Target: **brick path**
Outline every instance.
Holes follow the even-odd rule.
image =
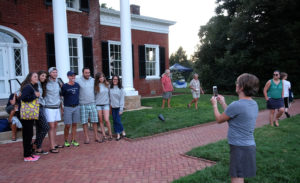
[[[181,156],[185,153],[195,147],[200,146],[226,138],[227,127],[226,123],[222,124],[210,123],[211,124],[201,125],[167,134],[134,141],[130,141],[122,140],[118,142],[113,141],[100,144],[93,142],[87,145],[83,144],[80,139],[81,145],[79,148],[72,147],[62,149],[60,153],[56,154],[43,155],[40,160],[36,162],[23,162],[22,155],[22,142],[0,145],[0,183],[25,182],[31,182],[55,183],[59,182],[72,183],[114,182],[112,183],[125,182],[137,183],[140,182],[170,182],[175,179],[195,172],[196,171],[212,165],[212,163],[207,161]],[[259,113],[257,126],[261,126],[268,123],[268,111],[263,111]],[[290,111],[292,115],[300,113],[300,100],[297,100],[292,106]],[[62,136],[58,136],[59,142],[63,141]],[[82,140],[83,136],[81,131],[79,135]],[[48,145],[48,138],[44,144]]]

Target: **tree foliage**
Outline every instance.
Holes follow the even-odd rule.
[[[207,24],[201,27],[199,33],[200,45],[194,55],[196,61],[195,66],[200,72],[200,78],[205,88],[209,88],[216,84],[222,91],[234,91],[234,80],[241,74],[246,72],[254,74],[259,77],[262,88],[267,81],[271,79],[273,71],[277,69],[288,73],[294,91],[300,92],[300,88],[297,76],[300,74],[300,68],[299,64],[300,54],[300,0],[217,0],[216,16],[212,17]]]

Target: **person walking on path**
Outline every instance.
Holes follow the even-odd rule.
[[[287,80],[288,76],[288,74],[284,72],[283,73],[282,71],[281,76],[283,82],[284,94],[284,102],[285,110],[285,114],[287,118],[290,118],[290,114],[288,112],[289,106],[290,108],[289,94],[291,89],[291,85],[290,81]]]
[[[70,127],[72,124],[71,139],[71,144],[76,147],[80,145],[79,144],[76,140],[76,135],[77,125],[80,121],[80,115],[79,96],[79,92],[80,88],[79,84],[75,82],[75,78],[76,76],[74,72],[72,71],[68,71],[67,74],[69,81],[62,86],[62,95],[64,98],[64,106],[63,115],[65,127],[64,130],[64,141],[65,139],[64,146],[66,147],[70,147],[70,144],[68,140]]]
[[[49,123],[50,129],[48,135],[49,135],[50,147],[50,152],[53,153],[59,153],[58,148],[63,148],[63,146],[56,143],[56,132],[58,121],[61,121],[61,113],[60,109],[61,105],[61,97],[60,95],[61,91],[61,87],[59,83],[58,82],[57,77],[58,75],[56,67],[52,67],[48,69],[49,77],[46,86],[45,105],[44,109],[46,118],[48,123]]]
[[[95,103],[94,84],[94,78],[90,77],[90,69],[86,67],[82,69],[83,76],[76,80],[80,87],[79,95],[80,113],[81,122],[83,126],[83,129],[85,137],[84,144],[88,144],[90,143],[88,133],[88,122],[89,118],[92,124],[94,133],[94,137],[96,142],[101,142],[98,136],[97,128],[98,118],[97,111]]]
[[[113,76],[112,79],[112,83],[110,87],[110,102],[112,109],[113,124],[114,130],[117,135],[116,139],[117,141],[121,139],[120,133],[124,138],[126,135],[123,125],[121,121],[121,116],[123,112],[124,106],[124,98],[125,96],[119,76]]]
[[[275,126],[279,126],[278,120],[280,118],[284,111],[284,102],[283,98],[284,92],[284,88],[282,80],[280,80],[280,71],[276,70],[273,74],[273,79],[269,80],[266,84],[263,91],[265,99],[266,99],[267,103],[267,107],[270,111],[269,117],[269,121],[271,126],[274,126],[274,118],[275,110],[277,109],[278,111],[275,117]]]
[[[198,100],[200,97],[200,93],[204,94],[204,92],[201,87],[200,84],[200,82],[198,78],[198,74],[196,72],[193,76],[193,78],[190,83],[190,86],[193,99],[188,105],[188,107],[189,109],[194,102],[195,104],[195,109],[199,108],[198,107],[197,104],[198,106]]]
[[[46,93],[47,75],[47,72],[45,71],[39,71],[38,74],[38,80],[39,78],[38,85],[38,89],[40,94],[39,99],[39,105],[40,103],[39,112],[39,120],[36,121],[36,138],[34,142],[35,149],[35,153],[38,154],[48,154],[48,152],[43,150],[42,148],[42,144],[44,139],[48,132],[50,128],[45,115],[44,110],[45,102],[44,98]]]
[[[171,100],[173,88],[170,76],[170,70],[168,69],[166,69],[164,74],[163,75],[161,80],[162,84],[163,93],[162,110],[165,106],[165,100],[167,100],[168,109],[169,108],[171,108],[170,102]]]
[[[245,177],[252,177],[256,176],[256,145],[253,133],[255,128],[257,116],[258,116],[258,106],[256,102],[251,97],[256,94],[259,89],[259,81],[257,77],[251,74],[246,73],[241,75],[237,78],[236,85],[236,92],[239,96],[239,100],[232,102],[228,107],[225,101],[225,98],[221,95],[211,97],[211,102],[213,106],[214,114],[217,122],[222,123],[228,121],[229,128],[227,136],[230,149],[230,175],[232,183],[243,183]],[[219,102],[225,111],[224,113],[220,114],[217,104]]]
[[[112,140],[111,123],[110,125],[109,116],[110,105],[109,92],[109,83],[106,79],[104,74],[102,73],[97,73],[95,77],[95,82],[94,87],[95,91],[96,109],[97,107],[99,121],[102,134],[103,138],[102,141],[107,140]],[[107,139],[105,132],[103,120],[103,116],[108,130],[109,137]]]
[[[23,143],[24,157],[24,161],[30,162],[35,161],[37,161],[40,157],[41,156],[35,155],[34,155],[32,150],[33,146],[32,144],[34,120],[30,120],[20,119],[23,128],[22,129]],[[34,72],[33,73],[29,73],[24,81],[22,82],[20,92],[21,90],[21,98],[20,96],[21,101],[26,102],[31,102],[36,99],[39,98],[40,94],[38,91],[38,85],[37,87],[38,79],[38,74]]]

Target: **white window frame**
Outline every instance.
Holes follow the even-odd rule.
[[[146,49],[149,48],[155,48],[156,52],[155,50],[155,58],[156,62],[155,71],[155,75],[149,76],[146,75],[146,79],[160,79],[160,67],[159,52],[159,45],[149,44],[145,44],[145,68],[146,66]],[[146,71],[146,68],[145,69]]]
[[[68,34],[68,38],[78,39],[77,40],[77,47],[78,51],[77,49],[78,59],[78,73],[76,74],[81,75],[82,67],[83,69],[83,54],[82,39],[82,35],[80,34]],[[69,56],[70,68],[68,69],[71,69],[70,54],[69,52]],[[69,47],[68,48],[69,50]]]
[[[109,63],[109,78],[112,79],[111,72],[110,73],[111,69],[111,64],[110,64],[112,61],[110,55],[111,55],[110,46],[111,44],[115,45],[119,45],[121,48],[121,42],[117,41],[110,41],[112,40],[108,41],[108,49]],[[123,72],[122,69],[122,59],[121,62],[121,72]],[[122,78],[122,75],[118,76],[121,78]],[[122,50],[121,51],[122,53]]]
[[[66,6],[66,10],[70,11],[79,12],[83,12],[79,10],[80,7],[79,0],[74,0],[73,5],[75,6],[72,8],[67,6],[67,3]]]

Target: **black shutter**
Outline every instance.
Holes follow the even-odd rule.
[[[84,67],[86,67],[90,68],[91,74],[91,76],[94,76],[94,72],[93,59],[93,53],[92,38],[90,37],[82,37],[83,51],[83,59]]]
[[[142,78],[146,78],[146,68],[145,61],[146,63],[145,56],[145,47],[146,46],[142,45],[140,46],[139,47],[139,77]]]
[[[46,46],[47,60],[47,64],[48,68],[52,67],[56,67],[55,56],[55,49],[54,38],[54,34],[52,33],[46,33]]]
[[[52,0],[44,0],[46,6],[51,6],[52,4]]]
[[[134,72],[134,46],[132,43],[132,67],[133,79],[135,75]]]
[[[109,76],[109,55],[108,55],[109,53],[108,42],[103,42],[101,43],[102,51],[102,71],[106,77],[107,78],[109,78],[110,74]]]
[[[160,61],[160,76],[164,73],[166,68],[165,67],[166,63],[165,65],[165,48],[163,47],[159,47],[159,51]]]
[[[89,12],[89,0],[80,0],[80,10],[84,12]]]

